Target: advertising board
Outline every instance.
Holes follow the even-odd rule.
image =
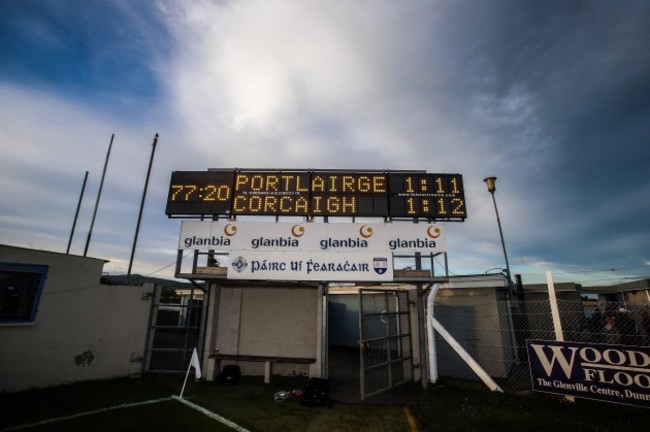
[[[270,251],[301,251],[344,252],[348,251],[406,253],[438,253],[446,251],[446,238],[444,226],[437,224],[390,223],[378,224],[340,223],[292,223],[197,221],[183,221],[178,245],[179,249],[226,251],[237,250]]]
[[[527,340],[527,346],[533,391],[565,395],[610,402],[650,407],[650,346],[631,346],[589,343],[536,340]]]

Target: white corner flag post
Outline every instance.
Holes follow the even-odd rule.
[[[188,367],[182,388],[179,397],[182,400],[184,391],[191,368],[194,367],[195,371],[195,378],[198,380],[202,377],[200,363],[196,348],[194,348],[190,363]]]

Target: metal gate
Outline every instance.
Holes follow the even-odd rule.
[[[359,294],[360,371],[361,400],[386,391],[396,386],[413,380],[413,367],[409,299],[409,291],[370,289],[360,289]]]
[[[149,333],[147,339],[147,352],[145,370],[151,372],[175,373],[186,371],[194,348],[198,348],[201,353],[202,326],[204,312],[204,292],[193,286],[189,289],[178,289],[155,286],[154,291],[154,299],[150,316]]]

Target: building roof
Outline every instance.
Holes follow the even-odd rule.
[[[596,294],[611,294],[623,292],[642,291],[646,290],[650,290],[650,278],[643,279],[620,284],[604,286],[595,286],[585,287],[583,290],[584,292]]]
[[[556,292],[582,292],[583,290],[582,285],[571,282],[564,282],[560,283],[554,282],[553,285]],[[548,285],[544,283],[542,284],[524,284],[524,293],[543,292],[548,292]]]
[[[184,280],[175,279],[175,280],[152,277],[137,274],[133,274],[129,277],[129,281],[128,285],[142,285],[146,283],[151,283],[165,287],[177,287],[181,288],[186,287],[191,287],[191,284]],[[100,282],[107,285],[127,285],[127,275],[103,275]]]
[[[442,283],[444,288],[466,289],[483,288],[505,288],[509,286],[505,275],[498,273],[488,274],[466,275],[449,277],[447,281]]]

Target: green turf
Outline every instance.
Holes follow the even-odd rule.
[[[333,403],[331,407],[316,407],[310,408],[300,405],[298,397],[291,397],[281,402],[274,401],[273,396],[278,391],[290,391],[304,386],[306,379],[274,379],[273,383],[268,385],[263,384],[261,379],[244,377],[238,384],[217,384],[192,386],[186,394],[187,398],[230,419],[238,419],[237,423],[246,428],[258,431],[307,431],[311,432],[324,431],[398,431],[409,430],[402,406],[381,406]]]
[[[647,429],[650,418],[650,410],[646,409],[579,399],[572,403],[559,396],[534,393],[516,395],[491,392],[475,383],[452,381],[445,384],[432,386],[420,400],[418,411],[422,425],[428,426],[427,430],[435,430],[448,432],[461,431],[478,431],[482,432],[527,431],[581,432],[643,430]]]
[[[494,393],[475,383],[448,381],[443,384],[430,386],[410,408],[422,431],[564,431],[577,432],[646,430],[650,417],[650,410],[583,400],[571,404],[559,397],[540,394],[515,395]],[[220,384],[189,381],[183,396],[188,400],[220,415],[252,431],[267,432],[316,431],[410,431],[403,405],[347,404],[333,403],[332,407],[308,408],[300,405],[297,396],[278,403],[272,397],[279,390],[289,391],[304,385],[305,379],[275,379],[271,385],[264,385],[261,378],[244,377],[238,384]],[[179,395],[183,377],[147,375],[139,379],[125,379],[69,385],[47,389],[0,395],[0,429],[126,404]],[[230,431],[227,427],[175,400],[167,400],[155,404],[119,409],[30,428],[25,431],[175,431]]]

